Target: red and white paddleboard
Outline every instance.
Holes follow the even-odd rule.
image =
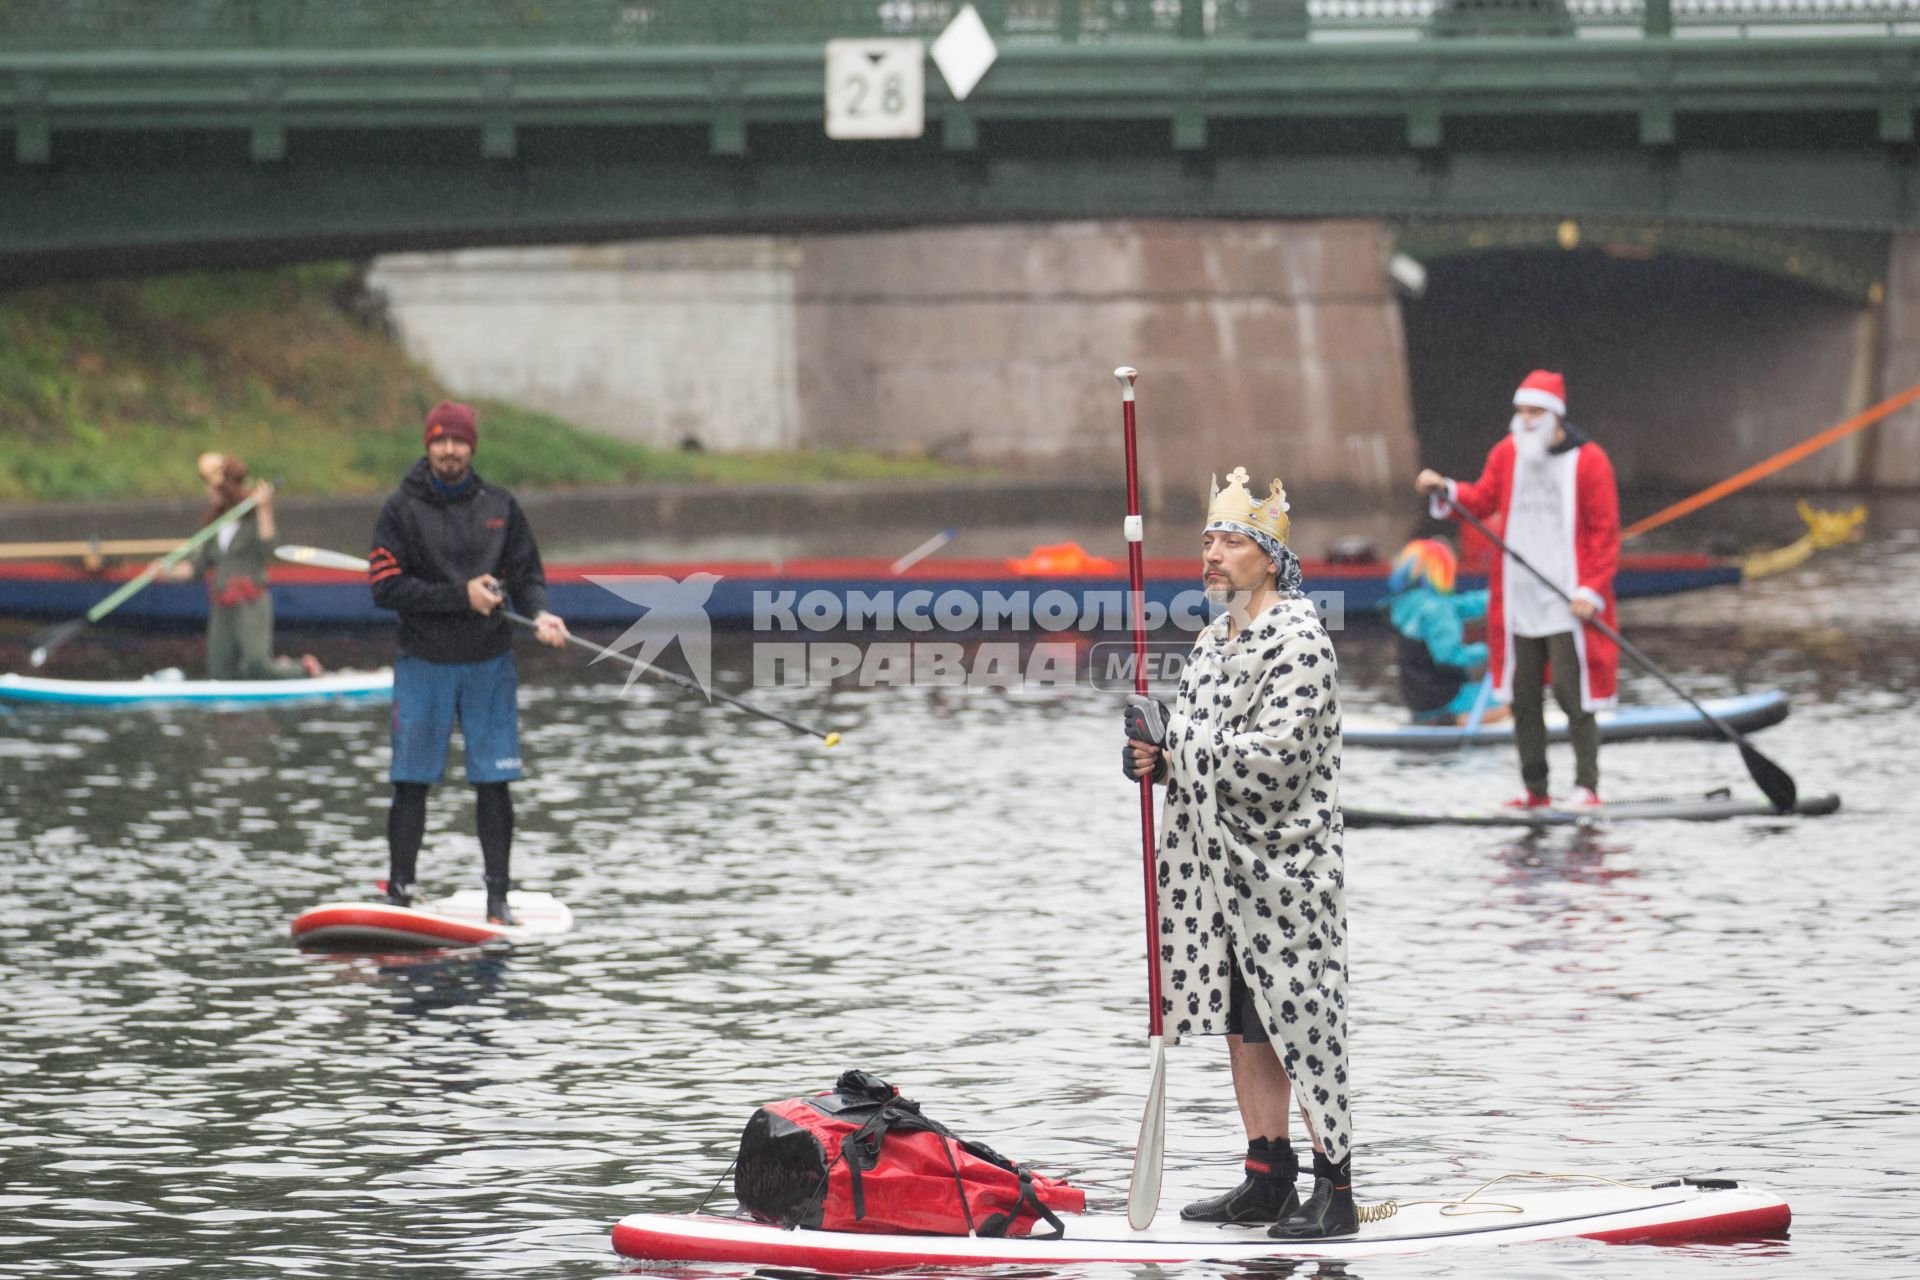
[[[290,924],[294,943],[315,950],[370,951],[475,946],[494,941],[517,941],[565,933],[572,929],[572,913],[564,903],[547,893],[516,890],[509,893],[508,903],[519,923],[510,927],[486,922],[484,891],[474,888],[435,901],[417,900],[418,905],[403,908],[383,901],[322,903],[301,913]]]
[[[704,1262],[795,1267],[842,1274],[934,1265],[1241,1262],[1264,1258],[1354,1258],[1502,1244],[1584,1238],[1616,1243],[1693,1241],[1783,1235],[1790,1222],[1789,1206],[1778,1196],[1709,1178],[1704,1185],[1679,1180],[1650,1187],[1588,1181],[1550,1188],[1497,1186],[1452,1202],[1423,1197],[1404,1204],[1388,1219],[1363,1224],[1357,1235],[1334,1240],[1288,1243],[1269,1239],[1264,1227],[1194,1225],[1166,1212],[1147,1231],[1132,1231],[1124,1216],[1063,1216],[1067,1232],[1063,1240],[863,1234],[777,1227],[740,1218],[681,1214],[637,1214],[621,1219],[613,1229],[613,1245],[624,1256],[666,1263]]]

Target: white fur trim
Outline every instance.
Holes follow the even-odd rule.
[[[1596,611],[1596,616],[1605,610],[1605,600],[1601,595],[1590,588],[1582,586],[1576,588],[1573,594],[1576,599],[1584,600],[1591,604]]]
[[[1595,697],[1591,691],[1590,676],[1590,666],[1587,651],[1587,627],[1577,624],[1572,631],[1580,668],[1580,688],[1582,709],[1590,713],[1617,709],[1618,702],[1617,694],[1606,698]]]
[[[1513,402],[1515,406],[1531,406],[1545,409],[1564,419],[1566,411],[1564,401],[1559,398],[1539,389],[1522,387],[1515,392]]]

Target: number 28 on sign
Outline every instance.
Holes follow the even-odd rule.
[[[828,41],[826,48],[825,128],[829,138],[849,140],[919,138],[925,131],[925,56],[922,41],[911,39],[845,39]]]

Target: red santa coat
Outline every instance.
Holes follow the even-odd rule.
[[[1617,630],[1614,584],[1620,545],[1617,487],[1611,462],[1600,446],[1588,440],[1576,445],[1571,500],[1564,504],[1563,526],[1570,543],[1577,582],[1574,594],[1595,603],[1604,622]],[[1453,485],[1451,502],[1485,522],[1504,529],[1515,498],[1516,450],[1510,435],[1490,449],[1482,475],[1473,483]],[[1618,645],[1596,628],[1577,624],[1570,614],[1568,621],[1581,659],[1583,708],[1597,711],[1615,706],[1617,698]],[[1504,601],[1506,575],[1528,573],[1504,554],[1492,565],[1487,622],[1489,637],[1499,636],[1502,642],[1489,644],[1489,670],[1501,700],[1511,700],[1514,640]],[[1434,505],[1437,517],[1451,512],[1437,493]]]

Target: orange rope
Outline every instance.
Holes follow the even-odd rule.
[[[1786,467],[1846,436],[1873,424],[1920,399],[1920,383],[1856,416],[1827,429],[1783,451],[1624,529],[1620,535],[1624,541],[1686,515],[1763,477]]]

